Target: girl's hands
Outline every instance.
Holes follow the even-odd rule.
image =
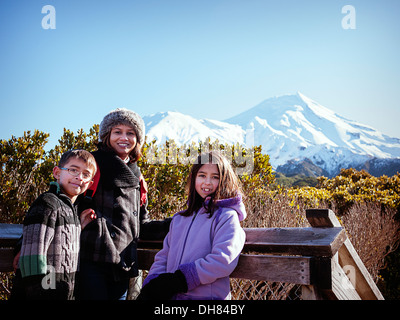
[[[136,300],[170,300],[175,294],[183,292],[187,292],[188,288],[186,279],[183,273],[179,269],[173,273],[165,273],[161,274],[157,277],[149,281],[142,289],[139,295]]]
[[[89,224],[92,221],[96,219],[97,217],[94,210],[89,208],[89,209],[84,210],[80,215],[81,228],[84,229],[88,223]]]

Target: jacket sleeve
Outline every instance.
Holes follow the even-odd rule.
[[[202,258],[196,260],[192,262],[180,265],[178,268],[185,276],[188,286],[188,290],[192,290],[201,284],[206,284],[214,282],[219,278],[227,277],[233,272],[236,267],[245,242],[245,233],[240,224],[237,214],[233,209],[222,213],[219,221],[216,226],[211,253]]]
[[[31,296],[37,299],[41,298],[43,292],[41,282],[47,271],[47,253],[54,237],[56,213],[52,208],[43,204],[32,206],[27,214],[24,221],[23,234],[23,240],[21,248],[21,255],[19,261],[19,265],[24,283],[25,288],[28,298]]]
[[[23,240],[21,250],[21,254],[19,262],[22,275],[24,277],[35,275],[46,274],[47,270],[47,254],[50,244],[53,239],[55,231],[55,222],[56,212],[46,205],[36,205],[30,209],[24,221],[23,232]]]

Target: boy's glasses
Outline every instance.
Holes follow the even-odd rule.
[[[90,173],[84,172],[80,172],[80,171],[73,168],[70,168],[60,167],[61,170],[67,170],[69,174],[75,177],[80,176],[78,175],[82,174],[82,180],[86,182],[91,180],[92,179],[92,175]]]

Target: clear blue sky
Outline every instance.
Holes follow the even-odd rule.
[[[37,129],[50,133],[53,145],[61,135],[63,128],[88,130],[93,123],[99,123],[104,115],[116,107],[131,108],[143,116],[162,111],[174,110],[200,118],[223,120],[252,107],[270,97],[299,91],[343,116],[371,126],[389,135],[400,137],[400,0],[295,1],[291,0],[272,1],[266,0],[105,0],[82,1],[50,0],[0,0],[0,139],[9,139],[11,135],[20,136],[27,130]],[[342,7],[349,4],[356,9],[356,30],[342,29]],[[56,29],[42,29],[42,7],[46,5],[53,5],[56,11]]]

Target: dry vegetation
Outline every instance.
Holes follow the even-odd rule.
[[[213,148],[232,152],[232,158],[237,157],[239,150],[246,161],[252,161],[254,168],[250,174],[241,176],[243,186],[248,217],[243,223],[244,227],[260,228],[279,227],[309,227],[304,211],[308,208],[330,208],[338,215],[360,257],[376,282],[379,278],[379,271],[386,266],[385,257],[397,248],[399,241],[399,222],[396,216],[400,206],[400,176],[374,178],[363,171],[358,172],[352,169],[344,170],[338,176],[331,179],[320,177],[318,187],[282,188],[273,184],[275,179],[268,155],[263,155],[260,147],[245,150],[217,144],[211,145],[207,142],[189,147],[204,151]],[[23,137],[0,141],[0,152],[2,163],[0,174],[0,222],[21,223],[25,212],[37,195],[46,190],[51,177],[51,169],[65,150],[81,148],[94,151],[99,126],[93,126],[88,135],[81,130],[76,135],[66,128],[57,146],[48,152],[42,151],[49,137],[41,132],[27,133]],[[186,145],[177,149],[173,142],[158,150],[152,142],[143,147],[144,156],[139,164],[149,186],[149,208],[154,220],[169,216],[185,207],[185,186],[190,164],[167,160],[162,163],[148,161],[150,149],[153,155],[178,153],[185,156]],[[237,291],[237,298],[256,298],[253,292],[265,290],[257,297],[268,298],[286,297],[280,292],[292,293],[295,289],[287,285],[283,290],[281,285],[251,282],[246,290],[244,282],[240,284],[241,291]],[[0,294],[6,297],[10,285],[9,274],[1,274]]]

